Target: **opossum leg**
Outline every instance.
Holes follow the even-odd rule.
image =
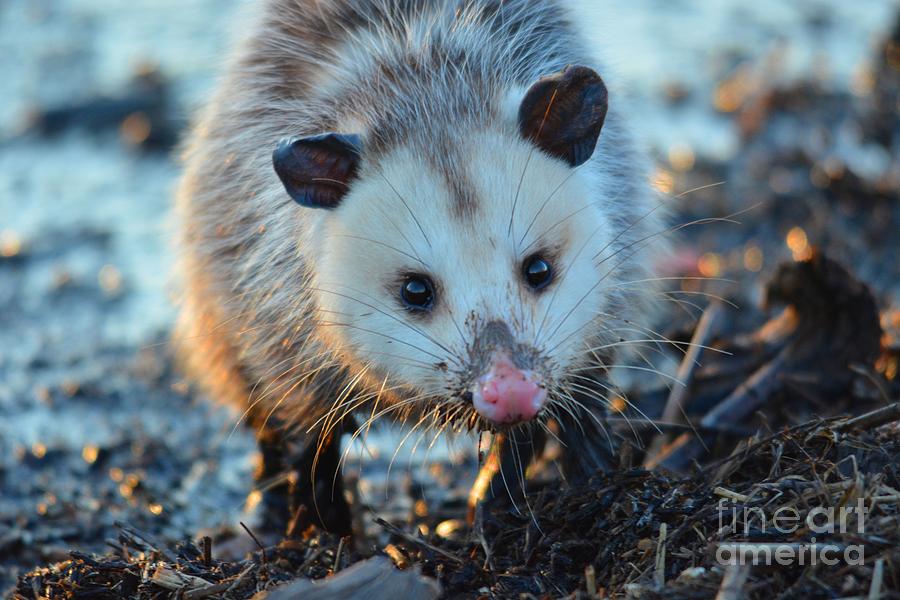
[[[610,471],[617,468],[617,438],[605,421],[605,411],[596,408],[593,415],[585,415],[576,413],[579,418],[577,422],[568,413],[559,423],[559,438],[563,445],[559,462],[564,477],[571,483],[585,481],[595,474]]]
[[[542,456],[547,439],[544,431],[535,431],[531,435],[519,434],[513,439],[513,435],[497,434],[483,463],[469,496],[468,521],[473,524],[477,503],[507,497],[521,509],[525,504],[524,486],[528,467]],[[580,415],[577,422],[566,412],[565,419],[555,423],[558,433],[554,435],[562,444],[560,456],[557,462],[565,480],[572,483],[584,481],[596,474],[613,470],[617,467],[617,439],[606,424],[604,411],[597,410],[594,415]]]
[[[546,440],[545,434],[540,431],[530,433],[520,432],[513,434],[495,434],[491,447],[486,456],[469,496],[468,517],[469,523],[473,522],[476,507],[479,502],[485,502],[497,498],[507,499],[517,506],[524,506],[526,476],[528,468],[536,458],[542,454]]]
[[[338,471],[340,456],[340,431],[324,439],[315,437],[299,440],[286,434],[279,423],[270,422],[269,427],[258,430],[257,439],[261,454],[260,466],[255,474],[257,489],[263,492],[259,509],[261,516],[260,531],[289,536],[300,533],[310,524],[341,535],[349,535],[351,531],[351,513],[344,494],[343,480]]]
[[[352,534],[352,517],[349,505],[345,496],[343,479],[340,472],[341,452],[340,447],[341,433],[340,428],[336,428],[326,437],[315,437],[291,462],[292,477],[289,491],[292,518],[288,526],[288,535],[299,534],[310,523],[329,531],[343,536]]]
[[[257,440],[261,456],[259,466],[254,475],[256,482],[256,494],[262,494],[259,509],[261,521],[258,527],[263,531],[282,534],[291,517],[291,505],[289,491],[289,472],[286,461],[287,447],[283,434],[279,428],[265,428],[257,431]]]

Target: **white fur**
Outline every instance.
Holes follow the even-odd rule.
[[[623,336],[623,319],[643,320],[650,296],[648,286],[631,284],[650,275],[649,245],[660,223],[646,178],[644,160],[624,126],[620,99],[614,93],[594,157],[575,170],[543,153],[520,137],[514,119],[523,94],[532,81],[575,63],[606,73],[573,23],[557,15],[557,1],[505,0],[503,16],[484,15],[498,5],[487,0],[427,1],[405,16],[388,0],[268,0],[257,32],[244,44],[187,148],[187,170],[179,191],[185,288],[182,332],[190,365],[220,396],[246,396],[250,388],[277,390],[265,397],[264,410],[282,408],[307,426],[331,406],[335,395],[364,381],[368,391],[401,386],[396,399],[423,394],[442,401],[463,378],[470,345],[480,326],[495,319],[509,324],[517,342],[537,347],[546,377],[560,382],[585,363],[598,363],[588,348],[608,348],[620,337],[644,337],[636,327]],[[280,137],[321,133],[323,126],[368,137],[377,123],[389,129],[386,154],[364,162],[362,171],[339,207],[331,211],[299,207],[291,202],[271,168],[271,152]],[[435,143],[438,133],[474,189],[476,212],[460,219],[442,173],[435,173],[421,154]],[[412,271],[432,276],[440,285],[434,313],[426,319],[409,313],[399,304],[399,274]],[[561,248],[553,285],[537,295],[521,282],[521,261],[543,245]],[[365,27],[337,17],[347,8],[374,11]]]
[[[316,302],[329,322],[335,314],[354,327],[334,327],[328,337],[359,364],[370,365],[376,372],[397,382],[415,382],[414,387],[439,396],[452,383],[446,374],[421,363],[465,364],[468,346],[482,324],[497,320],[510,324],[517,341],[543,350],[549,377],[564,379],[567,371],[587,360],[586,345],[596,333],[593,325],[607,304],[594,257],[612,240],[612,227],[596,200],[598,178],[588,169],[573,171],[561,161],[546,156],[516,136],[494,132],[460,132],[473,146],[464,170],[472,175],[479,200],[475,217],[462,221],[453,214],[452,199],[438,176],[403,147],[381,162],[377,173],[368,173],[354,186],[339,208],[321,216],[321,229],[307,252],[316,257]],[[438,293],[433,314],[424,318],[401,307],[399,285],[391,286],[403,272],[423,273],[437,281]],[[544,247],[561,247],[561,254],[553,266],[557,275],[550,287],[538,293],[528,288],[521,275],[522,261]],[[515,218],[509,223],[515,201]]]

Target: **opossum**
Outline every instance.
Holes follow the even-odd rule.
[[[609,92],[579,9],[561,0],[261,0],[257,17],[186,145],[184,174],[177,193],[182,301],[177,337],[186,367],[212,396],[242,408],[263,443],[263,477],[292,468],[288,494],[266,508],[283,521],[312,500],[319,525],[344,533],[350,523],[339,477],[340,437],[382,418],[438,429],[488,430],[526,439],[557,423],[569,475],[590,473],[606,464],[609,440],[602,428],[612,371],[635,338],[644,337],[653,307],[653,244],[661,228],[659,201],[649,183],[646,158],[624,123],[625,101]],[[285,445],[298,447],[297,457],[287,458]]]

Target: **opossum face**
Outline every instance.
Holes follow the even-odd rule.
[[[562,383],[587,367],[598,338],[599,318],[606,306],[602,255],[615,234],[598,201],[597,193],[615,195],[616,189],[604,190],[594,170],[577,168],[590,157],[605,114],[605,87],[602,91],[602,112],[596,107],[598,89],[576,89],[587,103],[561,95],[559,87],[541,80],[522,101],[518,122],[483,131],[458,131],[459,145],[447,148],[438,159],[420,147],[400,146],[366,162],[364,146],[355,138],[331,135],[315,138],[299,149],[295,140],[276,151],[276,168],[293,196],[304,204],[330,208],[316,213],[308,251],[315,265],[312,288],[324,338],[373,389],[397,400],[427,406],[441,405],[447,415],[481,427],[502,427],[550,413],[563,394]],[[571,102],[560,123],[548,121],[548,98]],[[294,176],[310,166],[329,173],[316,182]]]

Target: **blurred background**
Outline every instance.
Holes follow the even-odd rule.
[[[179,171],[175,146],[211,89],[234,36],[244,35],[246,0],[2,0],[0,8],[0,591],[24,568],[65,557],[69,547],[100,551],[116,518],[173,538],[236,522],[251,484],[255,450],[251,434],[234,426],[236,416],[197,397],[173,369],[167,342],[175,310],[171,291],[170,196]],[[656,163],[653,185],[670,196],[676,223],[740,213],[739,223],[697,227],[679,232],[677,252],[659,260],[666,274],[728,278],[737,283],[682,284],[672,308],[676,320],[697,318],[708,292],[730,297],[751,313],[760,302],[762,283],[780,260],[806,258],[817,245],[847,265],[874,289],[889,335],[900,327],[897,309],[900,289],[900,125],[900,4],[889,0],[756,0],[594,0],[598,8],[597,40],[606,50],[611,101],[627,103]],[[455,464],[468,464],[471,447],[434,453]],[[385,486],[363,474],[362,489],[379,490]]]

